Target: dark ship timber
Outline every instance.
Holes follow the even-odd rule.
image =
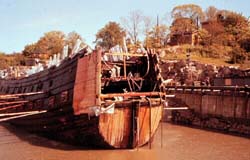
[[[9,80],[4,79],[0,80],[0,121],[6,121],[26,129],[29,131],[41,134],[56,139],[88,147],[115,148],[132,148],[143,145],[151,139],[157,128],[162,115],[162,92],[160,91],[161,79],[159,75],[160,71],[157,64],[158,61],[156,53],[138,54],[115,54],[105,53],[109,59],[104,60],[102,51],[95,51],[90,54],[77,53],[73,58],[68,58],[63,61],[60,66],[50,68],[25,78]]]

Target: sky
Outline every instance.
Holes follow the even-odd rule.
[[[84,38],[86,43],[93,47],[95,38],[95,34],[110,21],[121,22],[121,17],[128,17],[130,12],[137,10],[141,11],[145,16],[156,17],[158,16],[167,23],[170,23],[170,13],[173,8],[178,5],[192,3],[201,6],[203,10],[210,6],[214,6],[219,9],[225,9],[234,11],[242,14],[248,18],[250,15],[250,8],[247,0],[103,0],[105,1],[99,0],[0,0],[0,52],[11,53],[16,52],[20,52],[24,49],[25,45],[37,42],[46,32],[57,30],[64,32],[66,34],[73,31],[77,32]]]

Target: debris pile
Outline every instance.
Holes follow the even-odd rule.
[[[214,79],[220,77],[220,78],[239,77],[245,77],[250,76],[250,72],[246,70],[244,71],[232,66],[219,66],[219,67],[214,65],[202,64],[196,61],[179,60],[179,61],[175,60],[177,61],[170,61],[162,62],[161,66],[163,78],[169,80],[171,79],[170,85],[187,85],[198,86],[203,85],[207,86],[214,85]]]

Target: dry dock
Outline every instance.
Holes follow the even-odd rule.
[[[11,126],[7,125],[0,125],[0,159],[3,160],[68,160],[66,159],[75,160],[137,160],[141,159],[146,160],[217,160],[250,160],[250,139],[229,135],[207,131],[165,123],[160,125],[152,143],[151,149],[149,149],[149,144],[141,148],[132,150],[90,150],[67,145],[31,134]]]

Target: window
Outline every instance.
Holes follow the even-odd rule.
[[[63,103],[68,101],[68,91],[65,91],[61,93],[61,95],[60,102]]]
[[[33,109],[33,102],[29,102],[27,105],[28,109]]]
[[[10,89],[11,88],[7,87],[6,92],[8,94]]]
[[[54,106],[55,102],[55,96],[51,96],[50,98],[49,96],[48,107],[50,107],[50,108]]]
[[[52,87],[53,85],[53,80],[50,80],[49,85],[49,87]]]
[[[43,83],[41,82],[40,82],[37,87],[37,91],[41,91],[43,87]]]
[[[22,93],[22,87],[19,87],[18,89],[18,93]]]
[[[18,92],[18,87],[15,87],[14,92],[15,93],[17,94]]]
[[[35,105],[36,108],[40,108],[43,107],[43,102],[40,98],[39,100],[36,100]]]
[[[31,88],[30,92],[33,92],[34,88],[34,86],[31,86]]]

